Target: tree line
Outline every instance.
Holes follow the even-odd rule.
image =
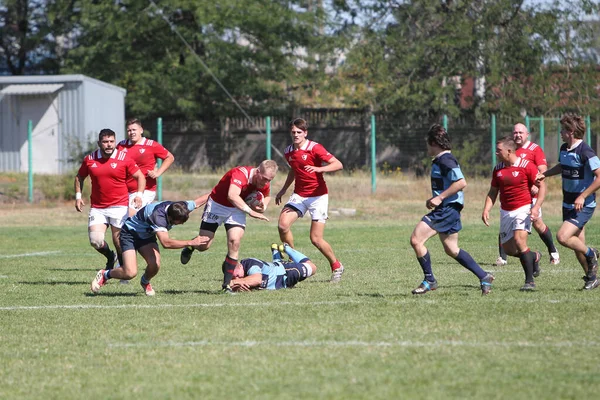
[[[127,114],[144,118],[152,116],[178,116],[213,119],[240,114],[240,108],[251,115],[279,114],[302,107],[353,108],[405,116],[407,121],[432,121],[441,115],[482,117],[492,112],[516,115],[555,115],[567,111],[596,115],[599,108],[600,54],[600,7],[598,1],[586,0],[523,1],[519,0],[225,0],[0,0],[0,73],[11,75],[36,74],[84,74],[126,88]]]

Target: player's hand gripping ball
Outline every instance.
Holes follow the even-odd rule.
[[[262,206],[263,204],[264,196],[261,192],[257,191],[253,191],[255,192],[250,193],[244,200],[253,210],[259,212],[263,212]]]

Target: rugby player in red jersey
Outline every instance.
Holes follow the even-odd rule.
[[[200,227],[199,236],[204,238],[204,243],[199,246],[186,247],[182,251],[180,259],[182,264],[187,264],[190,260],[194,249],[202,252],[207,250],[212,243],[216,231],[219,226],[224,224],[226,229],[228,252],[222,267],[224,278],[222,287],[224,292],[231,292],[229,285],[233,275],[233,271],[238,263],[240,244],[245,231],[246,221],[246,215],[260,220],[269,221],[267,217],[263,215],[270,201],[270,183],[275,177],[278,167],[274,160],[264,160],[258,167],[246,166],[235,167],[227,172],[213,189],[205,206]],[[260,191],[264,197],[261,203],[252,208],[243,200],[253,191]]]
[[[115,132],[109,129],[102,129],[99,134],[98,149],[85,157],[75,178],[74,185],[76,198],[75,207],[77,211],[81,212],[85,203],[82,197],[83,184],[86,177],[90,175],[91,183],[91,205],[89,213],[88,230],[90,244],[108,260],[104,269],[109,270],[113,268],[117,258],[122,265],[121,250],[119,236],[121,228],[128,215],[129,195],[128,197],[127,181],[130,177],[136,181],[137,193],[133,201],[136,207],[141,207],[142,200],[141,195],[146,184],[146,179],[132,158],[126,157],[126,153],[116,150]],[[112,238],[117,254],[111,250],[108,244],[104,239],[108,225],[111,225]]]
[[[281,241],[294,248],[294,241],[291,226],[297,219],[303,217],[307,211],[312,219],[310,231],[310,239],[313,245],[326,257],[330,264],[332,273],[330,281],[335,283],[340,281],[345,268],[336,257],[330,244],[323,238],[325,225],[328,218],[328,189],[323,176],[323,172],[333,172],[343,169],[342,163],[319,143],[307,139],[308,125],[305,120],[298,118],[290,122],[290,131],[293,144],[285,148],[285,157],[291,169],[282,188],[277,194],[275,199],[277,205],[281,204],[282,198],[293,181],[294,183],[294,191],[280,213],[278,228]]]
[[[161,176],[174,162],[174,156],[164,147],[156,141],[143,137],[143,127],[139,120],[134,118],[127,121],[127,134],[129,138],[121,141],[117,146],[118,150],[124,152],[134,160],[146,178],[146,186],[143,191],[142,196],[142,207],[153,202],[156,198],[157,178]],[[127,183],[129,193],[130,205],[137,192],[137,185],[135,180],[131,178]],[[130,208],[129,213],[131,217],[138,209]],[[161,167],[157,169],[157,159],[163,160]]]
[[[516,155],[521,158],[532,162],[537,167],[539,172],[543,173],[548,169],[546,157],[541,147],[533,142],[529,141],[529,132],[524,124],[516,123],[513,129],[513,138],[517,146]],[[550,257],[550,263],[555,265],[559,264],[560,260],[558,251],[554,244],[551,229],[542,221],[542,212],[540,208],[540,214],[537,220],[533,222],[533,226],[536,231],[546,246]],[[497,266],[505,265],[507,261],[506,253],[502,249],[499,237],[499,257],[496,262]],[[537,200],[538,186],[532,186],[532,201],[534,205]],[[538,276],[540,271],[539,270],[533,275]]]
[[[532,222],[538,219],[546,191],[545,184],[540,183],[537,202],[532,206],[531,187],[536,184],[537,168],[531,161],[518,157],[516,153],[517,145],[511,137],[505,137],[496,142],[496,154],[501,162],[494,169],[490,189],[486,197],[482,218],[485,225],[489,227],[489,213],[500,193],[500,238],[503,248],[508,255],[520,258],[525,274],[525,283],[521,291],[535,290],[534,273],[541,257],[541,253],[531,251],[527,245],[528,235],[531,231]]]

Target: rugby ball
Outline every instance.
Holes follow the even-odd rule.
[[[255,207],[259,206],[262,202],[264,198],[264,196],[261,192],[257,191],[253,191],[255,192],[250,193],[244,200],[246,204],[247,204],[251,207]]]

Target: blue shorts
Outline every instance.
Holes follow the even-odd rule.
[[[436,208],[428,214],[423,217],[422,220],[424,222],[434,230],[439,233],[451,235],[450,234],[459,232],[462,228],[460,211],[461,207],[458,205],[449,205]]]
[[[291,288],[296,284],[306,279],[309,275],[308,271],[308,267],[302,263],[289,262],[285,262],[283,265],[285,269],[286,273],[286,287]]]
[[[131,231],[125,226],[120,233],[120,237],[121,251],[124,252],[128,250],[137,250],[146,245],[154,243],[155,245],[157,242],[155,234],[152,237],[143,239],[139,238],[135,233]]]
[[[574,225],[580,229],[583,229],[587,222],[591,219],[594,212],[595,208],[591,207],[585,207],[580,211],[578,212],[574,209],[568,209],[563,207],[563,221],[568,222]]]

